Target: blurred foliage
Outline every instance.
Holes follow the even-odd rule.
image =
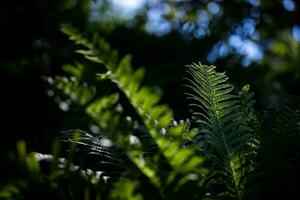
[[[215,0],[187,1],[137,0],[134,9],[118,0],[91,0],[4,1],[0,7],[1,46],[0,63],[0,133],[2,138],[0,144],[0,171],[0,198],[19,199],[47,198],[52,199],[135,199],[152,198],[157,199],[196,198],[231,198],[237,194],[241,198],[261,199],[279,196],[288,200],[299,188],[299,178],[296,174],[299,166],[299,108],[295,97],[282,98],[289,94],[299,96],[299,52],[300,34],[299,3],[294,0],[237,0],[223,1]],[[199,92],[199,88],[207,87],[207,80],[200,80],[196,70],[207,70],[198,65],[188,68],[188,78],[194,82],[193,89],[182,86],[193,84],[183,78],[187,69],[183,66],[194,61],[218,65],[216,71],[227,71],[231,85],[218,85],[234,97],[225,105],[232,103],[233,125],[211,111],[206,113],[203,108],[189,107],[184,93],[188,91],[198,100],[196,105],[206,105],[207,95]],[[219,140],[212,141],[219,129],[224,130],[226,143],[234,143],[225,151]],[[60,30],[62,24],[69,24],[62,29],[75,43],[69,42]],[[215,118],[221,120],[221,128],[211,130],[211,125],[215,126]],[[194,120],[203,121],[203,116],[210,124],[199,124]],[[191,155],[197,160],[187,167]],[[52,152],[52,155],[26,152]],[[74,53],[79,44],[84,48]],[[221,108],[223,104],[209,100]],[[244,154],[248,154],[244,159],[236,158]],[[240,129],[245,135],[240,140]],[[234,142],[243,140],[242,146]],[[208,131],[212,138],[205,138]],[[175,143],[171,147],[167,141]],[[177,161],[172,159],[178,155]],[[191,166],[197,168],[196,173]]]

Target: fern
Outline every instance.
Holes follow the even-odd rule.
[[[78,130],[69,130],[68,132],[64,133],[60,140],[62,143],[66,143],[71,144],[70,149],[70,153],[69,158],[74,162],[80,162],[81,166],[84,164],[87,167],[96,171],[103,171],[106,175],[119,174],[126,169],[123,161],[116,151],[111,147],[111,144],[106,144],[109,140],[103,137],[99,136],[95,136],[86,132]]]
[[[113,199],[261,199],[272,197],[286,199],[299,191],[300,178],[297,173],[300,166],[300,111],[299,102],[288,98],[261,114],[255,110],[255,100],[248,84],[236,94],[225,73],[216,72],[216,67],[199,64],[191,64],[187,70],[189,75],[187,87],[190,91],[187,95],[192,107],[196,129],[191,128],[190,120],[175,122],[172,110],[166,105],[161,103],[161,93],[159,89],[143,85],[144,68],[134,70],[131,64],[131,56],[119,57],[117,51],[112,49],[102,38],[96,35],[90,40],[81,35],[73,27],[63,26],[62,30],[82,49],[76,50],[88,60],[64,66],[64,70],[68,73],[69,77],[59,76],[54,79],[46,78],[51,87],[48,92],[65,112],[69,109],[79,110],[87,122],[86,127],[93,131],[69,130],[60,137],[61,147],[67,146],[62,156],[59,150],[54,148],[53,155],[35,153],[27,154],[25,144],[21,142],[17,145],[18,158],[17,163],[26,177],[21,177],[19,182],[6,185],[0,192],[0,197],[13,197],[30,188],[26,180],[39,186],[49,186],[57,198],[70,199]],[[47,176],[43,176],[46,164]]]
[[[258,114],[254,107],[256,103],[256,101],[254,97],[254,92],[251,92],[250,89],[250,85],[245,85],[242,89],[238,94],[238,97],[240,101],[242,116],[242,120],[244,124],[244,126],[251,128],[251,134],[256,136],[258,131],[261,129],[260,124],[258,117]],[[255,143],[252,144],[258,143],[258,142],[257,138],[251,138],[257,140],[251,140]]]
[[[84,55],[87,59],[105,66],[107,70],[105,73],[97,74],[100,80],[108,79],[115,83],[121,92],[126,98],[140,118],[147,131],[157,147],[159,151],[155,154],[145,154],[142,149],[136,148],[129,149],[128,155],[131,160],[150,181],[157,189],[164,198],[173,198],[178,197],[178,194],[183,193],[185,186],[192,183],[198,186],[202,181],[202,176],[207,172],[202,166],[204,159],[196,154],[198,145],[185,145],[186,142],[195,136],[196,132],[189,129],[189,123],[185,122],[174,124],[172,126],[173,114],[170,108],[166,105],[159,104],[160,100],[160,94],[154,89],[149,87],[141,86],[144,73],[142,68],[135,70],[132,69],[130,56],[125,56],[118,63],[118,53],[110,49],[109,45],[98,37],[94,37],[94,42],[90,42],[73,29],[65,26],[62,30],[71,37],[69,38],[87,49],[76,51]],[[198,193],[189,195],[194,198],[198,198],[203,195],[203,191]],[[166,173],[161,173],[163,167],[164,169]]]
[[[111,197],[135,198],[139,199],[147,197],[142,188],[150,186],[155,198],[162,199],[176,199],[180,198],[199,199],[212,195],[213,198],[246,199],[256,196],[252,194],[254,187],[250,184],[269,173],[262,170],[267,164],[276,161],[268,159],[268,155],[274,155],[272,146],[279,146],[284,133],[291,132],[293,137],[299,133],[299,113],[296,108],[286,109],[275,118],[278,122],[274,127],[266,116],[259,116],[254,108],[255,101],[248,85],[244,86],[241,92],[235,94],[233,86],[228,83],[228,78],[225,73],[216,72],[215,67],[198,64],[193,64],[188,67],[189,81],[187,87],[191,90],[188,94],[197,128],[191,130],[189,121],[175,122],[172,111],[168,106],[160,103],[161,96],[160,91],[154,88],[142,85],[144,74],[144,68],[132,69],[130,55],[119,58],[117,51],[111,49],[109,45],[98,36],[94,36],[91,42],[71,27],[64,26],[62,31],[83,48],[76,51],[94,64],[99,66],[101,73],[97,73],[97,79],[93,78],[97,83],[86,84],[83,77],[85,67],[81,67],[81,64],[69,65],[64,69],[77,79],[71,84],[63,79],[57,79],[57,86],[64,94],[80,97],[80,93],[75,95],[67,88],[75,85],[78,91],[94,91],[81,93],[88,94],[86,99],[78,98],[72,100],[83,106],[87,115],[91,117],[105,136],[112,139],[115,152],[103,147],[99,138],[83,133],[78,141],[67,139],[78,146],[79,152],[97,155],[96,162],[101,169],[111,176],[115,175],[107,166],[118,166],[123,178],[114,181]],[[107,81],[114,85],[114,89],[100,95],[97,94],[98,89],[107,85]],[[116,107],[127,108],[129,104],[131,112],[124,111],[116,112]],[[123,197],[118,188],[123,186],[129,189]],[[270,113],[272,121],[276,113]],[[127,141],[123,147],[119,141]],[[294,116],[292,121],[287,116]],[[88,85],[81,90],[83,84]],[[273,135],[267,135],[268,130]]]
[[[207,66],[200,63],[188,66],[188,72],[191,76],[189,88],[193,91],[188,94],[188,98],[194,102],[191,105],[194,109],[199,111],[194,111],[194,115],[199,125],[199,134],[204,136],[204,143],[208,145],[205,153],[210,159],[210,163],[214,170],[211,176],[210,183],[214,184],[219,183],[227,188],[226,192],[230,195],[238,199],[243,199],[245,191],[244,185],[249,169],[247,158],[253,151],[250,144],[252,143],[250,134],[249,133],[250,130],[248,126],[245,126],[242,116],[241,108],[237,96],[232,93],[233,87],[227,83],[228,77],[223,73],[219,73],[215,71],[215,66]]]

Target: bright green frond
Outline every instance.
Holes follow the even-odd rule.
[[[233,196],[238,199],[242,199],[244,194],[244,186],[243,177],[248,175],[245,173],[247,160],[243,155],[252,151],[249,145],[251,138],[249,134],[249,130],[243,127],[243,121],[241,118],[242,114],[237,96],[232,93],[233,87],[227,83],[228,77],[223,73],[219,73],[215,71],[216,66],[207,66],[200,63],[188,66],[188,71],[191,76],[189,80],[191,91],[188,97],[193,102],[191,105],[195,110],[194,115],[199,124],[199,134],[203,134],[204,139],[204,143],[209,145],[208,149],[205,152],[210,159],[211,164],[214,169],[219,172],[217,176],[211,176],[213,177],[210,183],[220,182],[220,176],[223,183],[222,185],[228,189],[227,191],[230,196]]]

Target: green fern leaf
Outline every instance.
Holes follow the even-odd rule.
[[[210,183],[219,183],[226,187],[229,195],[242,200],[244,193],[244,179],[248,170],[245,164],[247,161],[244,155],[252,152],[250,146],[251,138],[249,134],[249,130],[243,127],[243,121],[239,119],[241,115],[239,102],[237,96],[232,94],[233,88],[227,81],[228,79],[225,73],[219,73],[215,71],[216,66],[207,66],[200,63],[188,66],[188,72],[191,77],[188,87],[192,89],[188,96],[194,103],[191,105],[196,111],[194,116],[199,123],[200,133],[203,134],[204,139],[204,143],[209,145],[208,149],[205,153],[210,157],[210,161],[213,168],[217,171],[218,176],[214,175]]]
[[[97,63],[104,64],[108,72],[97,75],[101,79],[108,79],[115,83],[119,89],[126,97],[128,101],[142,120],[145,127],[158,148],[158,153],[152,157],[148,154],[144,154],[139,148],[131,149],[128,153],[129,157],[141,171],[157,188],[162,194],[175,197],[178,191],[182,190],[189,183],[193,182],[198,185],[206,171],[202,166],[204,159],[196,154],[198,147],[197,145],[184,145],[189,139],[195,136],[195,131],[189,130],[189,123],[185,122],[174,125],[170,125],[173,120],[173,112],[168,106],[159,104],[161,96],[157,90],[149,87],[141,86],[141,83],[144,73],[143,69],[134,70],[132,69],[130,56],[125,56],[118,62],[115,61],[119,60],[117,52],[110,49],[109,45],[102,40],[96,37],[97,41],[92,43],[85,39],[73,29],[64,27],[63,31],[71,37],[69,38],[79,44],[83,45],[86,49],[77,51],[88,59]],[[160,173],[162,162],[171,168],[168,173]],[[175,184],[176,190],[172,189]],[[171,188],[173,192],[166,192],[170,190]],[[197,196],[197,194],[189,194],[191,195]]]

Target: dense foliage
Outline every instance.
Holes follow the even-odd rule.
[[[298,63],[300,50],[296,32],[289,33],[289,29],[297,30],[298,8],[294,1],[282,1],[285,9],[279,9],[280,2],[268,3],[264,1],[233,1],[227,4],[220,1],[146,1],[143,9],[133,17],[123,16],[120,10],[114,10],[111,1],[68,0],[63,2],[59,1],[20,3],[15,7],[9,3],[0,9],[0,23],[5,24],[3,50],[0,56],[0,88],[3,94],[0,104],[0,124],[1,142],[0,199],[202,199],[292,199],[300,188],[300,129],[299,70]],[[151,14],[163,10],[160,23],[169,26],[168,31],[150,29]],[[247,51],[241,40],[262,53],[261,57],[251,57],[253,51]],[[35,20],[36,24],[19,23],[25,34],[20,35],[15,23]],[[94,16],[95,8],[99,9],[98,18]],[[240,47],[232,44],[240,40]],[[202,64],[214,63],[219,67]],[[18,21],[11,16],[16,14]],[[275,35],[273,28],[279,31]],[[284,15],[286,22],[282,21]]]
[[[271,108],[261,113],[257,113],[254,108],[255,101],[248,84],[239,92],[233,91],[233,86],[229,84],[227,74],[214,71],[217,67],[198,64],[187,65],[187,98],[190,102],[193,117],[192,123],[188,120],[174,121],[172,109],[160,103],[160,95],[157,89],[141,85],[144,73],[143,67],[133,71],[129,56],[120,57],[103,39],[95,34],[92,43],[71,27],[65,25],[62,29],[72,40],[85,48],[76,51],[98,66],[93,79],[84,79],[88,70],[88,64],[77,63],[73,65],[67,65],[63,68],[72,76],[65,77],[46,78],[51,87],[47,94],[54,95],[62,109],[67,109],[74,104],[84,110],[82,114],[90,117],[93,134],[78,130],[73,130],[63,133],[54,147],[52,155],[36,153],[27,154],[24,143],[18,143],[19,166],[24,172],[25,177],[5,187],[0,196],[14,199],[35,196],[37,192],[46,190],[52,198],[69,199],[217,199],[262,199],[268,196],[279,195],[285,198],[297,190],[296,185],[300,180],[296,173],[299,166],[299,141],[300,121],[299,104],[295,98],[285,97],[280,105]]]

